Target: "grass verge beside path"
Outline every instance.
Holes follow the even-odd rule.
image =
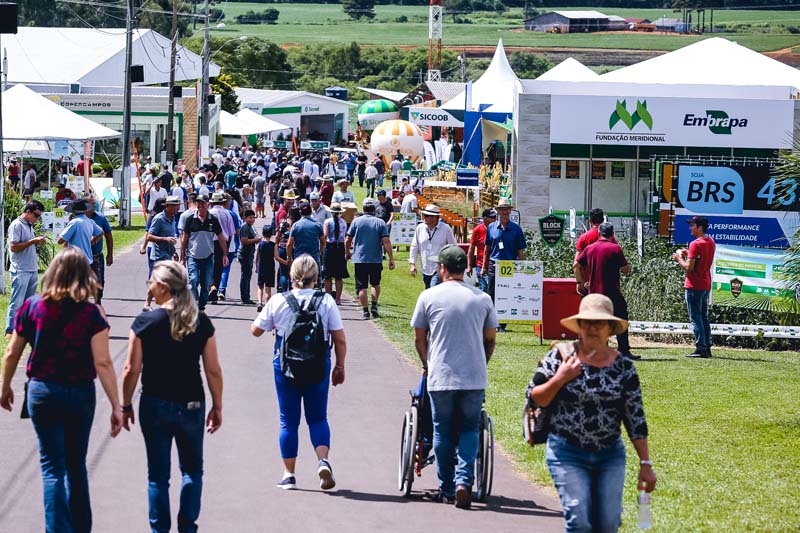
[[[800,500],[800,488],[795,482],[795,473],[800,471],[800,419],[796,399],[800,384],[800,358],[796,352],[771,352],[717,349],[713,360],[690,360],[683,357],[690,351],[688,346],[636,348],[644,359],[636,363],[641,379],[650,432],[651,454],[659,480],[653,499],[654,531],[793,531],[800,522],[800,508],[786,503]],[[538,484],[553,487],[543,459],[543,447],[530,448],[522,441],[520,420],[525,387],[538,362],[547,350],[531,332],[530,326],[512,326],[507,334],[499,334],[496,352],[489,366],[488,410],[495,419],[496,436],[505,451],[517,462],[518,468]],[[384,333],[414,364],[418,364],[409,323],[417,297],[423,287],[421,277],[412,278],[408,273],[408,252],[395,252],[396,271],[384,270],[380,303],[381,318],[375,321]],[[623,531],[636,531],[636,479],[638,468],[635,453],[624,435],[629,457],[624,500]],[[398,383],[393,389],[400,395],[414,383]],[[346,291],[354,295],[354,281],[352,277],[345,284]],[[502,495],[503,487],[495,485],[494,494]]]

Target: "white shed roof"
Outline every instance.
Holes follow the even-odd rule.
[[[18,33],[3,36],[2,44],[8,53],[8,83],[57,84],[76,84],[100,86],[124,86],[125,45],[125,29],[58,28],[20,27]],[[144,85],[165,83],[169,82],[170,58],[170,39],[150,29],[138,29],[133,32],[132,65],[144,65]],[[200,79],[202,73],[202,58],[179,45],[175,80],[179,81]],[[209,70],[212,77],[219,75],[220,67],[212,63]]]
[[[597,11],[592,10],[576,11],[567,11],[559,10],[553,12],[570,19],[606,19],[610,18],[606,15]]]
[[[678,85],[774,86],[783,87],[792,87],[800,91],[800,70],[768,57],[760,53],[723,38],[709,38],[668,53],[600,76],[599,81]]]
[[[276,107],[301,97],[323,100],[327,102],[335,102],[350,107],[357,107],[357,104],[334,98],[304,91],[271,90],[237,87],[235,91],[243,109],[246,104],[256,104],[265,108]]]

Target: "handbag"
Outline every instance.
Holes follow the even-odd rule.
[[[528,395],[523,409],[522,420],[522,428],[523,437],[530,446],[546,443],[549,434],[551,429],[551,421],[552,415],[557,405],[557,395],[547,407],[538,406]],[[565,343],[558,343],[556,347],[562,355],[562,360],[574,353],[574,349],[570,347]]]

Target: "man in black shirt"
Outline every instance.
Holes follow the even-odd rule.
[[[393,207],[392,200],[387,198],[387,193],[383,188],[376,193],[378,204],[376,211],[376,216],[380,217],[391,229],[391,223],[393,219]]]

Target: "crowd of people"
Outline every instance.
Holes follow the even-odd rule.
[[[439,490],[433,499],[470,509],[481,410],[487,385],[487,366],[496,346],[496,333],[506,331],[493,308],[497,261],[525,259],[526,242],[522,228],[510,219],[511,203],[504,198],[482,212],[482,221],[474,228],[467,253],[460,248],[436,204],[417,205],[425,181],[397,179],[404,162],[398,157],[376,174],[376,162],[349,155],[344,176],[336,180],[337,155],[311,152],[299,158],[277,150],[217,150],[203,169],[176,168],[176,175],[146,163],[142,191],[148,226],[140,250],[147,258],[149,275],[145,305],[131,326],[121,397],[108,353],[108,324],[102,306],[105,267],[114,263],[112,230],[91,195],[69,201],[72,218],[57,240],[66,246],[47,268],[39,296],[36,249],[43,242],[32,231],[45,206],[31,200],[9,227],[12,290],[6,324],[7,346],[0,405],[10,411],[15,396],[9,384],[26,343],[32,347],[26,371],[29,381],[25,396],[39,441],[48,531],[90,531],[91,519],[85,461],[95,402],[93,379],[99,378],[112,409],[111,436],[136,421],[132,403],[137,382],[143,382],[138,414],[147,453],[149,516],[152,531],[170,530],[168,487],[171,445],[177,443],[183,477],[178,522],[179,531],[195,531],[201,502],[204,428],[213,433],[222,425],[222,377],[213,323],[204,312],[207,305],[226,300],[232,262],[240,262],[239,294],[243,305],[256,305],[258,314],[250,329],[254,336],[276,331],[272,366],[280,413],[280,451],[285,472],[276,486],[294,490],[301,410],[305,413],[322,490],[334,489],[327,405],[329,387],[344,384],[347,346],[339,304],[352,261],[358,305],[364,320],[378,318],[383,264],[396,268],[390,232],[394,211],[421,215],[410,246],[409,274],[421,273],[423,288],[410,319],[431,402]],[[552,406],[552,425],[545,456],[561,500],[568,531],[614,531],[619,528],[626,456],[620,435],[623,424],[640,459],[639,488],[650,492],[657,482],[649,455],[641,388],[626,333],[628,315],[618,276],[631,270],[601,209],[590,212],[592,227],[577,243],[574,270],[582,298],[578,313],[561,321],[579,340],[551,348],[536,371],[525,394],[539,406]],[[696,338],[694,357],[712,357],[707,302],[714,247],[704,216],[688,220],[696,241],[673,257],[686,272],[686,301]],[[302,385],[287,371],[286,348],[301,309],[318,317],[327,348],[323,351],[324,377]],[[357,179],[371,192],[361,203],[361,213],[347,220],[344,213],[356,206],[351,184]],[[394,200],[382,186],[385,178],[398,187]],[[199,361],[212,399],[207,410]],[[251,299],[253,273],[256,279],[256,300]],[[477,285],[464,281],[468,272],[475,276]],[[609,346],[609,337],[616,336],[618,348]],[[164,346],[173,357],[163,358]]]

